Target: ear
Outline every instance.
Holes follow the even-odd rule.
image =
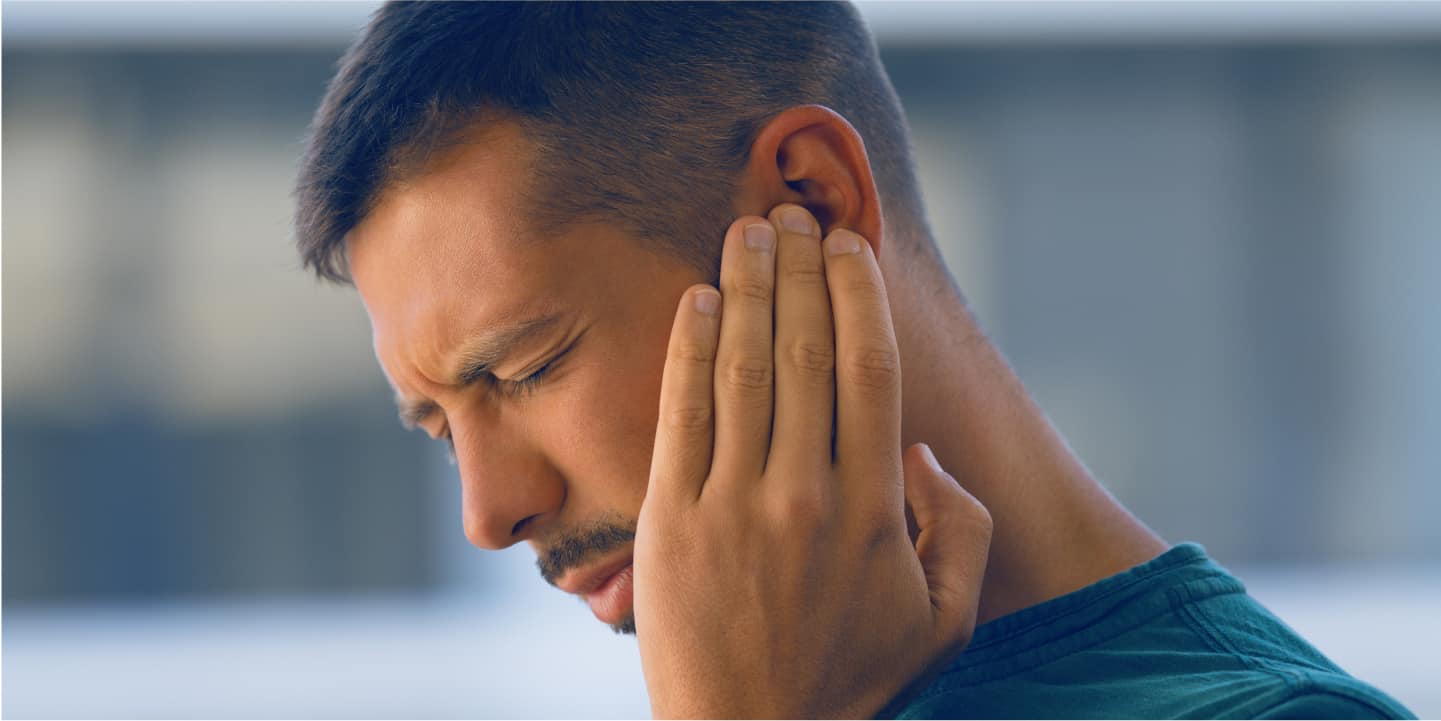
[[[775,116],[765,124],[753,142],[740,185],[737,203],[738,215],[766,215],[776,205],[787,201],[804,206],[818,219],[824,234],[841,227],[851,230],[870,241],[877,258],[881,257],[884,227],[882,210],[868,158],[860,135],[846,119],[831,109],[817,104],[791,107]]]

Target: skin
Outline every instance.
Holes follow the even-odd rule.
[[[681,301],[670,338],[648,494],[641,511],[635,554],[636,618],[652,709],[667,717],[870,717],[938,658],[947,658],[967,643],[973,627],[992,525],[983,507],[940,469],[923,445],[913,446],[904,465],[900,448],[900,365],[883,283],[869,244],[852,230],[836,229],[821,243],[815,219],[799,205],[782,204],[766,218],[742,217],[726,234],[719,295],[706,285],[693,288]],[[915,535],[907,536],[906,505],[914,511]]]
[[[1083,587],[1164,552],[1165,544],[1126,512],[1086,473],[948,286],[890,240],[874,180],[857,132],[837,114],[813,105],[776,115],[755,139],[733,208],[740,221],[716,237],[727,238],[715,364],[734,368],[730,355],[773,348],[776,365],[774,441],[765,437],[764,403],[715,370],[714,469],[689,444],[668,443],[660,403],[669,350],[704,279],[688,266],[646,250],[620,228],[604,223],[576,224],[559,235],[537,239],[516,211],[522,190],[493,179],[528,177],[529,143],[515,126],[497,123],[385,193],[348,239],[351,273],[371,318],[376,358],[406,403],[432,402],[437,409],[418,424],[436,438],[452,437],[463,489],[465,535],[478,547],[497,549],[528,541],[562,582],[582,571],[635,558],[636,623],[654,709],[659,715],[868,715],[932,664],[955,652],[977,619],[984,621]],[[817,220],[816,244],[847,228],[866,243],[862,254],[874,265],[876,284],[831,286],[836,335],[842,324],[840,308],[879,290],[878,312],[850,325],[872,338],[891,338],[900,364],[894,433],[879,402],[851,415],[887,430],[871,435],[885,442],[838,441],[836,464],[815,462],[815,453],[777,453],[781,438],[809,438],[814,446],[816,404],[807,413],[785,413],[783,316],[797,311],[776,281],[776,337],[761,338],[757,313],[737,313],[734,305],[754,283],[726,286],[744,255],[731,250],[742,227],[777,220],[780,204],[800,204]],[[562,321],[518,347],[492,369],[498,379],[518,379],[557,358],[533,393],[504,395],[505,380],[460,384],[461,349],[497,325],[542,311],[556,311]],[[681,505],[655,489],[754,486],[785,499],[766,458],[810,457],[784,476],[793,488],[848,488],[824,505],[824,513],[786,501],[740,503],[735,492],[712,494],[731,501]],[[556,555],[600,527],[637,528],[637,538]],[[928,560],[922,544],[896,543],[910,510],[913,534],[946,528]],[[962,486],[948,492],[944,475],[913,445],[923,440]],[[775,650],[795,645],[780,642],[829,636],[848,642],[797,649],[787,658]],[[806,548],[832,550],[813,573],[796,561]],[[839,413],[847,410],[846,356],[837,354]],[[881,538],[873,555],[850,553],[857,538]],[[866,458],[862,474],[841,462],[847,448]],[[819,330],[815,299],[793,301]],[[845,586],[865,593],[835,593],[844,575],[873,581]],[[891,626],[854,638],[856,628],[886,618]],[[746,709],[735,704],[735,688],[757,689]],[[738,594],[736,574],[768,581]],[[720,603],[711,613],[684,613],[698,605]],[[766,659],[733,669],[725,659]],[[951,599],[936,606],[937,579]],[[694,617],[730,620],[709,629]],[[797,669],[828,666],[824,678]]]

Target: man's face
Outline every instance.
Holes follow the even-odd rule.
[[[706,280],[689,266],[646,249],[614,226],[575,226],[554,237],[531,237],[518,210],[527,206],[514,179],[527,177],[530,147],[514,125],[496,125],[475,143],[454,148],[417,178],[389,188],[348,240],[351,273],[371,319],[375,352],[404,412],[434,438],[452,438],[463,491],[463,522],[468,540],[482,548],[499,549],[523,540],[534,546],[545,579],[572,592],[583,593],[630,561],[634,526],[646,489],[655,431],[661,374],[677,302],[687,287]],[[618,629],[633,630],[630,594],[596,593],[588,598],[597,617]],[[518,327],[530,331],[495,345],[493,334],[542,317],[548,321]],[[515,384],[543,370],[532,385]]]

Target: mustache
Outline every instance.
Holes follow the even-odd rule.
[[[613,521],[602,521],[563,535],[546,550],[538,555],[536,562],[541,575],[548,584],[554,586],[568,570],[585,564],[594,558],[614,550],[635,539],[636,522],[620,523]]]

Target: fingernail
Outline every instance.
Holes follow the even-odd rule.
[[[782,212],[781,219],[782,226],[787,230],[796,233],[809,234],[813,233],[813,225],[809,213],[799,207],[791,207]]]
[[[694,293],[694,301],[696,310],[703,314],[712,316],[716,315],[719,309],[721,298],[717,291],[710,289],[706,289]]]
[[[843,229],[839,229],[832,232],[825,242],[825,252],[831,256],[856,253],[860,251],[860,237],[853,232]]]
[[[745,242],[748,248],[755,250],[768,251],[775,245],[775,230],[769,223],[762,224],[758,223],[747,226],[744,231]]]

